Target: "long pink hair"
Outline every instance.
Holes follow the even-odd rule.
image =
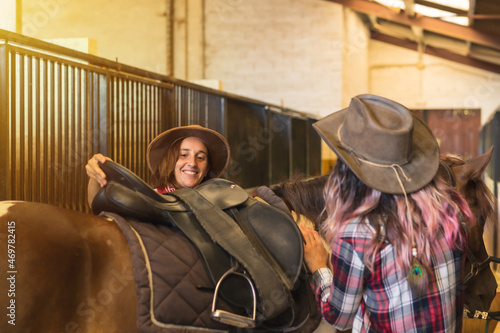
[[[394,245],[397,268],[408,271],[412,260],[412,245],[415,241],[419,260],[426,269],[431,268],[431,253],[440,249],[437,242],[438,234],[441,229],[450,248],[455,249],[465,249],[466,239],[460,226],[463,218],[468,218],[471,223],[475,223],[475,219],[465,200],[453,189],[437,177],[422,189],[407,195],[409,204],[409,210],[412,221],[408,220],[407,209],[404,195],[397,195],[387,194],[368,187],[358,179],[354,173],[339,159],[325,187],[325,209],[327,213],[327,218],[321,226],[321,232],[330,246],[334,244],[337,237],[349,222],[355,219],[368,219],[374,228],[375,232],[371,246],[365,251],[365,265],[372,272],[376,254],[386,240]]]

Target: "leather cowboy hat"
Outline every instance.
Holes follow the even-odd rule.
[[[347,108],[338,111],[316,122],[313,126],[322,138],[341,160],[345,162],[361,181],[368,186],[385,193],[398,194],[410,193],[419,190],[430,182],[437,172],[439,164],[439,147],[436,139],[427,125],[403,105],[379,96],[365,94],[354,97]]]
[[[208,175],[209,178],[217,178],[223,173],[229,163],[230,153],[230,148],[228,143],[224,136],[213,130],[197,125],[190,125],[172,128],[163,132],[153,139],[149,145],[147,151],[147,161],[149,169],[154,172],[170,147],[177,141],[189,137],[194,137],[202,141],[208,147],[210,158],[210,169]]]

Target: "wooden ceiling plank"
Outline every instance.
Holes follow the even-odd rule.
[[[477,29],[462,26],[444,21],[439,19],[421,16],[417,16],[412,18],[401,12],[398,13],[391,9],[380,4],[374,2],[363,0],[326,0],[328,1],[340,4],[355,11],[370,15],[374,15],[382,19],[410,26],[414,25],[429,31],[458,39],[461,39],[493,48],[494,49],[500,50],[500,35],[491,33],[478,31]]]
[[[487,62],[472,58],[473,57],[464,56],[442,49],[430,46],[426,46],[423,53],[456,62],[477,68],[496,73],[500,74],[500,65],[495,64]],[[371,38],[375,40],[401,47],[415,51],[418,51],[418,44],[414,42],[407,40],[400,39],[395,37],[375,32],[371,34]]]
[[[415,3],[421,5],[440,10],[450,12],[459,16],[466,16],[470,13],[468,11],[448,6],[425,0],[415,0]]]

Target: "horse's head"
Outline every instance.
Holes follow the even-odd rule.
[[[476,219],[476,224],[472,225],[467,225],[468,233],[468,248],[470,252],[466,261],[465,274],[470,276],[470,280],[466,282],[465,301],[466,308],[471,311],[488,311],[490,305],[496,293],[497,283],[489,265],[476,266],[488,258],[488,256],[483,239],[483,232],[487,220],[491,219],[495,222],[494,211],[495,198],[483,180],[482,176],[486,167],[491,159],[493,147],[487,153],[472,159],[466,162],[460,157],[453,155],[447,155],[441,156],[441,161],[445,163],[451,168],[452,174],[448,174],[445,167],[440,168],[440,175],[447,181],[454,179],[457,190],[466,200]]]

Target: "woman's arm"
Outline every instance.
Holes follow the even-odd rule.
[[[98,162],[105,163],[108,158],[101,154],[95,154],[88,162],[85,167],[87,174],[89,178],[88,189],[88,202],[89,206],[91,206],[93,199],[99,190],[107,184],[106,175],[100,167],[99,168]]]
[[[301,226],[301,230],[304,236],[304,260],[309,269],[313,274],[311,283],[314,287],[317,303],[321,311],[322,317],[328,322],[335,327],[342,330],[352,327],[353,321],[361,302],[364,291],[363,280],[364,282],[364,264],[350,243],[340,239],[332,246],[332,256],[331,260],[333,271],[327,267],[328,254],[319,235],[315,230]]]
[[[300,229],[302,233],[304,240],[304,260],[311,273],[313,273],[321,268],[328,268],[327,264],[329,255],[325,248],[320,236],[317,231],[303,225],[299,225]]]

